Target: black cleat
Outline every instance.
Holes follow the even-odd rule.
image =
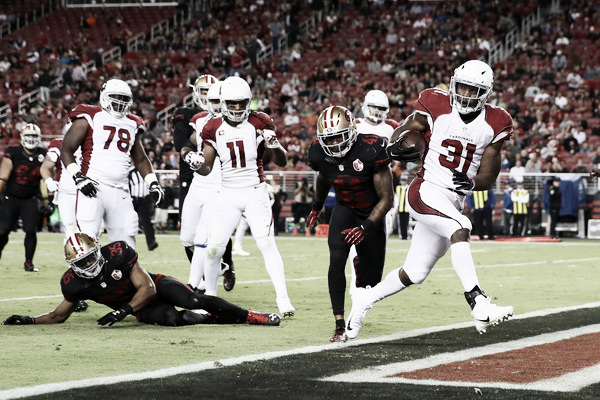
[[[222,269],[224,269],[225,270],[223,274],[223,284],[224,288],[226,291],[230,291],[234,288],[236,279],[235,276],[235,271],[233,263],[229,265],[223,262],[221,263]]]
[[[34,266],[32,262],[27,262],[27,260],[24,264],[24,270],[28,272],[38,272],[39,270],[38,268]]]

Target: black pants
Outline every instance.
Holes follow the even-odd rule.
[[[154,279],[157,292],[156,299],[151,303],[138,312],[137,318],[140,322],[165,326],[175,326],[190,325],[189,319],[185,317],[185,312],[193,312],[188,310],[201,309],[206,310],[211,314],[213,318],[211,322],[228,323],[245,323],[248,313],[248,311],[219,297],[200,294],[193,291],[186,285],[171,276],[157,275],[151,275]],[[174,307],[179,307],[186,310],[179,311]]]
[[[493,216],[492,209],[485,209],[483,210],[476,210],[473,212],[474,224],[475,230],[479,237],[482,241],[487,233],[489,239],[492,240],[494,239],[494,230],[492,216]]]
[[[410,214],[407,212],[399,212],[398,215],[398,227],[399,233],[402,239],[406,240],[408,237],[408,227],[410,219]]]
[[[338,204],[333,209],[329,225],[328,243],[330,251],[330,262],[328,274],[328,282],[330,297],[334,315],[344,314],[344,305],[346,285],[345,267],[350,249],[350,245],[344,242],[344,236],[340,233],[346,229],[358,226],[365,220],[357,216],[350,208]],[[372,227],[365,238],[356,248],[359,261],[356,273],[358,287],[374,286],[381,281],[385,261],[386,237],[384,224],[381,222]]]
[[[3,200],[0,206],[0,254],[8,241],[10,232],[17,222],[19,217],[22,219],[22,227],[25,234],[24,244],[25,246],[25,261],[32,263],[37,243],[37,236],[36,236],[38,224],[41,216],[40,212],[38,199],[34,197],[30,198],[16,198],[5,194]]]
[[[147,246],[149,247],[156,242],[154,226],[151,220],[154,213],[154,203],[150,195],[142,198],[133,198],[133,204],[134,208],[138,215],[139,219],[139,224],[143,231],[146,239]]]
[[[513,236],[525,236],[527,231],[527,214],[512,214],[514,215],[513,226]]]
[[[556,228],[559,216],[559,213],[560,209],[556,209],[554,210],[550,210],[550,216],[551,220],[550,229],[550,235],[553,237],[557,237]]]

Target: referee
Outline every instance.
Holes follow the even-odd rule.
[[[139,223],[145,235],[148,248],[151,251],[158,247],[155,237],[155,231],[151,219],[154,213],[154,202],[149,193],[149,188],[138,170],[134,166],[129,173],[129,188],[134,208],[138,215],[139,219]]]

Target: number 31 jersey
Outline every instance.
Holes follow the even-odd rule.
[[[82,152],[81,169],[83,174],[110,186],[128,188],[128,173],[131,163],[131,151],[139,129],[146,130],[143,120],[138,116],[131,114],[121,118],[114,117],[97,106],[85,105],[78,105],[70,112],[70,119],[85,118],[88,124],[88,131],[81,146]]]
[[[429,125],[429,131],[425,134],[425,138],[428,143],[428,148],[423,159],[423,166],[418,175],[426,180],[439,186],[454,189],[452,168],[464,172],[470,177],[474,177],[479,169],[483,152],[490,144],[505,140],[513,133],[513,122],[509,113],[502,108],[486,104],[483,111],[471,122],[465,124],[457,110],[452,108],[449,93],[439,89],[427,89],[422,91],[414,107],[415,112],[422,114],[426,117]]]

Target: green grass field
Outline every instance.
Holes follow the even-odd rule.
[[[172,328],[143,325],[130,317],[110,328],[97,327],[96,319],[108,312],[109,308],[93,303],[86,312],[73,314],[65,324],[41,326],[0,326],[0,390],[56,382],[146,371],[248,355],[328,343],[334,327],[327,289],[328,252],[326,238],[278,236],[277,242],[285,263],[289,294],[297,310],[296,316],[283,322],[280,327],[240,325],[213,325]],[[516,314],[557,307],[572,306],[598,301],[600,290],[598,275],[600,262],[599,241],[573,240],[553,243],[473,242],[472,249],[482,287],[498,304],[515,306]],[[434,269],[427,281],[380,303],[370,312],[361,332],[361,339],[421,328],[471,321],[460,283],[452,268],[448,253]],[[61,300],[59,279],[66,268],[62,251],[62,234],[38,234],[38,246],[34,262],[40,273],[28,273],[23,270],[23,234],[13,232],[0,260],[0,321],[12,314],[36,315],[52,310]],[[235,257],[237,283],[233,292],[225,292],[220,285],[219,295],[246,308],[259,311],[277,311],[273,287],[264,268],[262,258],[251,237],[247,236],[243,247],[252,254],[248,257]],[[171,275],[187,282],[188,264],[177,235],[158,235],[159,248],[152,252],[147,251],[142,235],[138,237],[139,262],[147,270]],[[410,243],[392,237],[388,243],[385,273],[401,265]],[[346,310],[351,309],[348,296]]]

